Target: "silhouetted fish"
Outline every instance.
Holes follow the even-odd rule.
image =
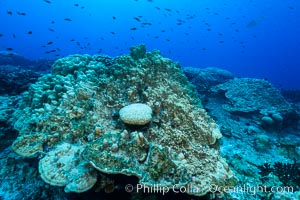
[[[80,5],[77,3],[75,4],[73,5],[77,7]]]
[[[26,32],[30,35],[32,34],[32,31],[30,31]]]
[[[149,22],[144,22],[141,24],[145,25],[149,25],[149,26],[153,24]]]
[[[8,51],[12,51],[14,49],[9,47],[5,49]]]
[[[56,22],[52,20],[51,23],[52,24],[54,24]]]
[[[51,2],[52,1],[46,0],[42,0],[45,2],[50,4]]]
[[[113,17],[112,17],[114,21],[116,18],[114,15]]]
[[[114,35],[115,35],[115,32],[109,32]]]
[[[5,35],[1,34],[0,33],[0,37],[3,37]]]
[[[12,15],[14,13],[11,11],[7,11],[8,16],[9,15]]]
[[[52,43],[54,42],[50,41],[46,44],[49,45],[54,44]]]
[[[66,18],[63,20],[68,21],[69,21],[69,22],[73,20],[70,18]]]
[[[136,27],[132,27],[132,28],[129,29],[131,30],[137,30],[137,28]]]
[[[49,31],[54,32],[56,31],[54,29],[48,28]]]
[[[139,22],[141,21],[140,18],[136,17],[132,18]]]
[[[26,13],[22,12],[19,14],[23,16],[28,15]]]
[[[14,35],[13,33],[12,36],[15,40],[16,36],[15,33]]]

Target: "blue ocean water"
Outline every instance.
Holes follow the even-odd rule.
[[[237,76],[248,77],[266,78],[277,87],[288,89],[300,89],[300,72],[300,37],[300,2],[296,0],[261,0],[214,0],[187,0],[183,1],[159,0],[66,0],[62,1],[54,0],[0,0],[0,17],[2,22],[0,28],[0,50],[12,51],[31,59],[44,58],[57,58],[71,54],[80,53],[94,54],[99,53],[114,56],[129,52],[129,46],[145,43],[148,50],[159,49],[163,55],[179,62],[184,66],[203,67],[217,67],[229,70]]]

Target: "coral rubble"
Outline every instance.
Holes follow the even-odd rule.
[[[161,186],[178,188],[189,185],[192,190],[187,191],[188,194],[199,196],[207,194],[211,184],[230,186],[237,180],[219,153],[217,140],[221,138],[221,134],[217,125],[207,114],[203,108],[193,88],[182,73],[179,64],[162,57],[158,51],[145,52],[143,46],[132,47],[130,55],[125,55],[114,58],[112,62],[102,63],[97,56],[81,55],[74,55],[59,59],[52,65],[52,73],[42,77],[25,92],[20,106],[14,114],[14,127],[19,131],[19,135],[13,144],[13,149],[17,154],[26,157],[46,156],[39,161],[39,167],[43,180],[53,185],[66,186],[65,191],[81,192],[91,188],[95,182],[92,167],[103,173],[133,175],[139,178],[140,183],[150,186],[157,183]],[[137,103],[149,107],[146,119],[147,123],[130,124],[129,128],[119,112],[125,106],[135,105]],[[77,172],[68,174],[75,177],[66,177],[66,169],[73,169]],[[62,180],[63,184],[54,184],[58,180]],[[46,167],[52,165],[57,167]],[[56,177],[54,181],[51,177]],[[70,161],[66,162],[67,157]]]

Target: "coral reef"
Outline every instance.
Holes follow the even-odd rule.
[[[17,104],[20,99],[18,96],[10,96],[4,95],[6,96],[0,96],[0,151],[4,149],[10,145],[16,139],[17,135],[17,131],[13,129],[13,128],[11,124],[11,118],[13,114],[14,110],[17,106]]]
[[[300,189],[300,165],[296,162],[295,158],[293,163],[290,163],[276,162],[272,165],[269,163],[265,163],[262,165],[258,166],[259,172],[262,177],[268,176],[271,172],[275,175],[277,176],[284,186],[293,186],[295,191]]]
[[[207,68],[203,68],[183,67],[183,72],[187,77],[195,86],[197,90],[197,91],[200,95],[209,93],[211,88],[216,85],[227,82],[228,81],[234,78],[233,74],[230,72],[222,69],[211,67]]]
[[[21,66],[30,67],[28,66],[32,65],[32,61],[26,58],[25,57],[13,52],[5,51],[1,51],[0,54],[0,65],[6,65],[17,66]]]
[[[0,84],[1,86],[0,91],[0,95],[17,95],[29,89],[30,84],[35,83],[37,80],[41,75],[40,73],[35,72],[31,70],[21,69],[23,68],[12,66],[6,66],[0,65]]]
[[[132,59],[137,60],[145,57],[146,53],[146,46],[143,44],[136,46],[132,46],[130,49],[130,54],[131,58],[134,58]]]
[[[221,156],[225,157],[231,168],[239,180],[236,187],[245,185],[254,188],[258,185],[263,186],[267,188],[276,187],[282,188],[283,184],[278,175],[278,177],[272,173],[273,167],[273,163],[292,163],[294,159],[300,160],[299,120],[297,125],[297,121],[299,117],[300,106],[294,100],[293,104],[286,102],[276,89],[264,80],[253,79],[239,80],[242,78],[236,78],[215,86],[205,93],[206,101],[203,105],[219,126],[223,136],[220,141]],[[254,195],[246,191],[226,193],[224,198],[233,199],[247,199],[251,200],[260,199],[291,199],[289,200],[299,199],[299,187],[293,187],[293,192],[287,189],[280,192],[260,191],[256,191]],[[199,87],[196,82],[196,88],[201,88],[203,83],[199,82]],[[234,82],[245,82],[238,87]],[[286,170],[278,170],[281,172],[292,175]],[[285,169],[285,167],[279,165],[279,169]],[[296,94],[289,93],[292,98]],[[225,94],[230,90],[229,97]],[[200,74],[205,77],[206,73]],[[261,165],[264,170],[260,171]],[[196,72],[194,76],[200,75]],[[223,90],[217,88],[225,88]],[[193,75],[187,77],[193,77]]]
[[[25,159],[17,155],[12,151],[11,147],[9,147],[0,151],[0,166],[1,164],[0,173],[0,199],[7,200],[35,199],[46,199],[67,200],[64,192],[62,188],[50,186],[41,179],[36,166],[36,160],[29,159]]]
[[[258,111],[258,112],[263,109],[268,110],[274,110],[278,112],[283,112],[291,109],[291,105],[282,97],[279,91],[275,88],[267,81],[262,79],[240,78],[236,78],[223,84],[218,85],[213,88],[214,92],[224,93],[228,101],[227,103],[223,105],[226,110],[230,112],[244,112],[246,113]]]
[[[299,119],[298,115],[290,103],[285,100],[278,90],[274,87],[267,81],[262,79],[240,78],[236,78],[227,82],[213,87],[212,90],[213,93],[222,94],[225,96],[226,101],[223,105],[223,107],[226,111],[237,114],[237,113],[241,113],[253,118],[258,122],[256,123],[266,129],[275,129],[279,130],[285,127],[296,125]]]
[[[0,54],[0,66],[12,66],[21,68],[25,70],[31,70],[35,72],[46,72],[48,73],[51,66],[54,62],[56,59],[51,58],[43,59],[31,60],[14,52],[8,51],[1,51]]]
[[[79,147],[65,143],[62,143],[40,160],[39,165],[39,171],[43,180],[51,185],[56,186],[65,186],[65,192],[84,192],[88,190],[93,187],[97,180],[97,174],[90,164],[86,161],[82,160],[81,156],[82,148],[83,147]]]
[[[223,158],[219,154],[217,140],[221,138],[221,134],[217,125],[207,114],[203,108],[193,88],[182,73],[179,64],[162,57],[159,52],[155,50],[144,54],[144,46],[132,47],[130,55],[125,55],[114,58],[110,65],[100,62],[97,56],[81,55],[74,55],[59,59],[52,65],[52,73],[42,77],[25,92],[20,106],[14,114],[15,121],[14,126],[19,132],[19,136],[13,144],[13,149],[17,154],[26,157],[46,156],[39,161],[39,166],[43,179],[51,184],[50,177],[54,176],[58,180],[64,180],[62,186],[66,186],[65,191],[83,192],[94,184],[94,176],[86,176],[89,171],[79,166],[87,166],[86,162],[91,163],[94,168],[103,173],[133,175],[139,178],[140,183],[150,186],[157,184],[167,187],[174,185],[180,187],[188,185],[194,189],[186,192],[192,195],[201,196],[208,193],[210,184],[223,185],[232,185],[237,180]],[[136,103],[146,104],[152,111],[151,120],[135,129],[128,128],[120,118],[120,109]],[[76,175],[78,182],[66,177],[65,170],[58,169],[61,165],[64,169],[79,168]],[[66,145],[68,149],[79,148],[67,154],[59,150]],[[75,162],[61,162],[68,154]],[[52,169],[46,166],[57,166]],[[72,183],[72,187],[68,187],[68,183]]]

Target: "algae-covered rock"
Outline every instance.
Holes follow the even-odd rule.
[[[152,51],[135,61],[130,55],[125,55],[114,58],[112,65],[106,65],[97,59],[97,56],[81,55],[70,56],[57,60],[52,67],[52,74],[41,77],[38,82],[30,87],[29,91],[25,93],[20,108],[14,113],[15,121],[14,127],[19,131],[19,136],[13,145],[15,150],[19,155],[30,156],[38,155],[42,151],[52,158],[61,159],[65,155],[58,153],[54,154],[63,142],[83,150],[81,156],[86,160],[78,159],[76,165],[80,166],[85,162],[90,162],[97,170],[109,174],[118,174],[133,175],[139,178],[140,182],[151,187],[155,184],[170,187],[176,184],[175,188],[188,185],[194,189],[186,193],[200,196],[208,193],[210,184],[223,185],[231,185],[236,179],[224,160],[220,155],[216,141],[222,136],[214,120],[208,116],[194,90],[180,70],[179,64],[161,56],[159,51]],[[152,115],[147,114],[147,126],[125,126],[118,112],[126,106],[139,103],[148,107],[152,110]],[[64,173],[56,173],[57,177],[63,179]],[[39,162],[40,167],[45,163],[43,159]],[[48,169],[43,168],[43,174],[47,174]],[[30,146],[36,147],[31,151]]]

